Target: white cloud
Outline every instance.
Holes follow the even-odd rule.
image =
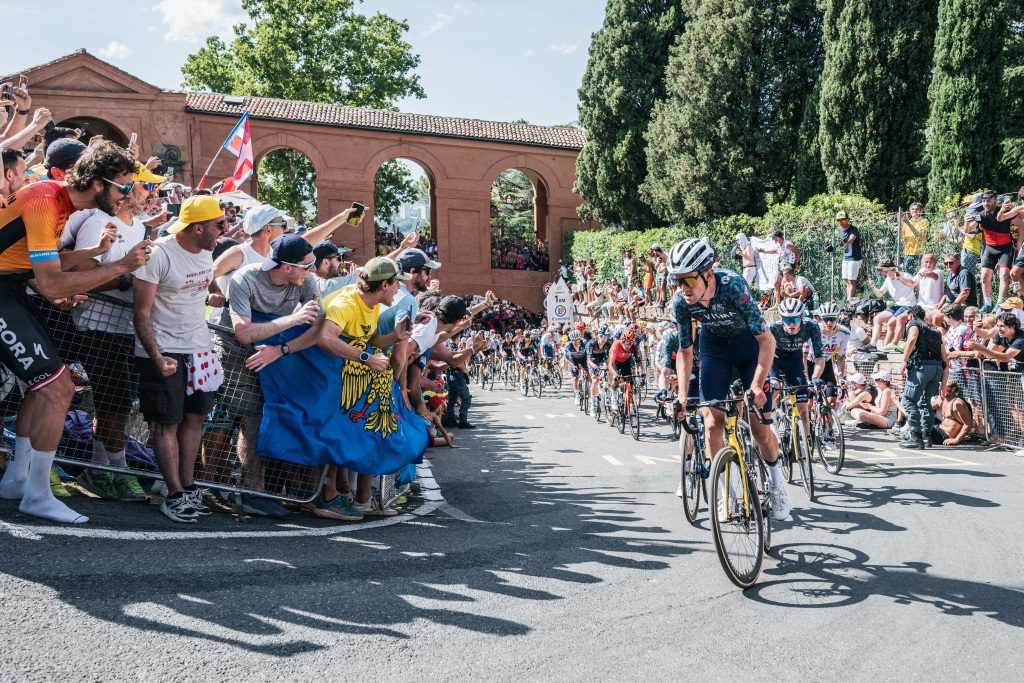
[[[126,58],[131,55],[132,51],[128,46],[123,43],[116,41],[112,41],[106,46],[98,50],[97,55],[105,59],[121,60]]]
[[[533,48],[528,48],[525,53],[526,58],[527,57],[532,57],[536,54]]]
[[[208,36],[217,35],[226,38],[232,36],[231,27],[247,18],[241,10],[240,0],[161,0],[152,9],[160,15],[167,30],[164,36],[165,41],[196,43],[205,40]]]
[[[566,43],[558,44],[550,43],[547,48],[549,51],[564,55],[570,55],[578,49],[578,44],[570,44]]]
[[[427,29],[423,32],[423,36],[426,37],[443,29],[449,25],[454,21],[454,17],[448,14],[440,13]]]

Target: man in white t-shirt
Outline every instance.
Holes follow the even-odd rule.
[[[927,311],[939,309],[946,303],[945,290],[945,275],[936,268],[937,262],[933,253],[927,253],[922,256],[921,267],[914,279],[917,284],[918,292],[918,303]]]
[[[868,283],[876,297],[890,296],[894,303],[885,310],[875,315],[871,343],[872,350],[877,348],[884,328],[885,336],[881,350],[890,352],[898,350],[897,343],[900,339],[899,335],[909,318],[907,312],[910,307],[917,304],[916,283],[909,274],[898,271],[895,264],[891,259],[885,258],[880,261],[878,267],[884,278],[881,288],[875,286],[873,282]]]
[[[167,488],[167,496],[160,511],[174,522],[194,523],[212,511],[202,502],[202,492],[194,485],[193,474],[200,441],[203,421],[213,406],[223,374],[213,350],[214,342],[205,318],[208,288],[213,278],[212,252],[225,227],[224,213],[217,199],[199,194],[189,198],[181,206],[179,219],[168,229],[168,235],[157,242],[149,262],[134,274],[135,303],[134,322],[136,336],[135,355],[140,377],[139,399],[142,414],[150,424],[158,465]]]
[[[816,291],[810,281],[806,278],[797,274],[792,266],[786,265],[782,270],[782,294],[783,298],[796,298],[808,305],[811,309],[811,301]]]
[[[92,464],[102,467],[128,468],[125,453],[125,424],[137,391],[137,375],[134,364],[134,332],[132,324],[133,278],[132,274],[124,274],[93,291],[101,294],[101,298],[93,297],[71,310],[83,346],[94,352],[84,354],[82,360],[91,386],[95,413]],[[165,178],[154,174],[137,161],[133,190],[112,217],[96,208],[78,229],[74,246],[75,251],[86,250],[99,241],[109,226],[116,227],[116,236],[108,251],[72,268],[76,271],[88,271],[123,258],[131,249],[147,237],[147,229],[140,216],[144,215],[149,201]],[[89,468],[78,477],[78,483],[102,499],[135,502],[148,502],[149,498],[136,477],[123,473],[115,475],[106,470]]]

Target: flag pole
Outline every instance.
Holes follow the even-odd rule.
[[[218,149],[195,189],[202,189],[208,175],[219,155],[233,135],[235,130],[241,122],[247,118],[248,114],[247,111],[231,130],[222,144]]]

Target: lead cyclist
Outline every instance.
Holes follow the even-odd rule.
[[[677,378],[689,377],[694,363],[692,321],[701,324],[700,363],[698,373],[701,402],[727,399],[734,371],[753,394],[754,407],[764,414],[771,412],[771,399],[768,393],[768,377],[775,356],[776,342],[751,294],[749,287],[740,275],[723,269],[714,269],[715,251],[706,239],[686,239],[676,244],[668,254],[668,272],[679,288],[672,301],[673,318],[677,326],[679,349],[676,358]],[[778,463],[778,443],[770,425],[753,418],[748,424],[771,477],[771,496],[773,516],[778,522],[789,517],[791,507]],[[702,411],[709,454],[717,454],[725,445],[725,411],[705,406]]]

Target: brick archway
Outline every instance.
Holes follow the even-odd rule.
[[[289,147],[307,154],[317,171],[318,220],[323,221],[357,202],[372,206],[375,171],[389,158],[408,158],[422,165],[430,177],[432,189],[431,215],[443,267],[438,274],[446,291],[454,293],[480,293],[487,289],[539,311],[543,285],[551,279],[549,273],[490,270],[490,187],[497,174],[507,168],[525,169],[536,176],[538,202],[547,208],[539,218],[554,270],[561,255],[564,237],[569,231],[596,226],[582,222],[575,212],[582,200],[573,192],[576,158],[585,140],[580,130],[453,118],[254,97],[232,97],[211,93],[187,93],[159,89],[81,50],[43,65],[16,72],[28,74],[33,85],[34,105],[49,107],[57,120],[86,115],[107,121],[126,136],[137,131],[142,155],[155,154],[174,167],[176,179],[194,186],[240,116],[249,113],[256,162],[271,149]],[[374,228],[372,214],[359,228],[341,227],[333,238],[355,249],[358,257],[367,258],[373,252]],[[223,153],[211,169],[209,178],[226,178],[233,172],[234,158]]]

